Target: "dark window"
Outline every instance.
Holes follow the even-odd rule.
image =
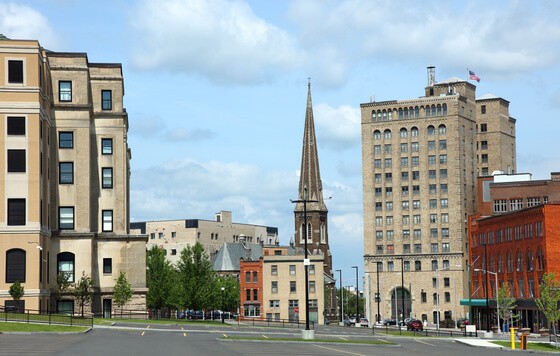
[[[107,232],[113,231],[113,210],[103,210],[102,213],[102,220],[103,218],[102,225],[102,231]]]
[[[73,148],[73,132],[59,132],[59,148]]]
[[[8,117],[7,120],[7,134],[10,135],[25,135],[25,117]]]
[[[8,60],[8,83],[19,83],[23,84],[24,75],[23,66],[23,61],[21,60]]]
[[[59,183],[62,184],[73,184],[73,162],[60,162],[59,165]]]
[[[13,283],[17,281],[21,282],[25,282],[26,268],[26,252],[21,249],[11,249],[6,252],[6,283]]]
[[[102,110],[112,110],[112,94],[111,90],[103,90],[101,91],[102,101]]]
[[[71,102],[72,100],[72,82],[70,81],[59,81],[59,101],[64,102]]]
[[[73,230],[74,228],[74,207],[59,207],[59,229],[62,230]]]
[[[8,199],[8,220],[7,225],[12,226],[20,226],[26,224],[26,199]]]
[[[110,258],[103,258],[103,273],[106,274],[111,274],[112,272],[112,259]]]
[[[486,113],[486,105],[481,105],[481,113],[484,114]]]
[[[57,274],[59,278],[64,278],[68,282],[74,283],[75,263],[75,257],[73,253],[67,252],[62,252],[57,255]]]
[[[113,168],[104,167],[103,169],[102,167],[102,188],[113,188]]]
[[[19,149],[15,149],[11,150],[8,150],[8,172],[26,172],[26,151]]]
[[[112,139],[108,138],[103,138],[102,141],[102,154],[105,155],[112,155],[113,151]]]

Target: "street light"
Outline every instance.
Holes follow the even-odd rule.
[[[474,271],[486,273],[486,275],[491,274],[493,274],[495,277],[496,298],[497,317],[498,329],[499,330],[500,330],[500,326],[499,309],[498,289],[498,276],[497,272],[494,272],[488,271],[484,269],[474,269]],[[488,299],[488,295],[486,295],[487,301]]]
[[[404,258],[402,257],[398,257],[395,259],[400,259],[401,261],[401,297],[402,319],[403,325],[404,323],[405,316],[404,297]]]
[[[381,322],[380,309],[380,299],[379,280],[379,274],[380,266],[381,262],[377,262],[376,265],[377,285],[376,301],[377,303],[377,316],[376,320],[379,324]]]
[[[356,324],[360,322],[359,315],[359,293],[358,270],[358,266],[353,266],[350,268],[355,268],[356,270]]]
[[[341,306],[340,318],[340,322],[343,322],[343,314],[344,310],[343,305],[343,300],[342,281],[342,270],[338,269],[340,270],[336,270],[336,272],[339,272],[339,282],[340,287],[339,287],[341,298],[340,306]]]
[[[305,283],[305,308],[306,326],[305,330],[308,331],[310,330],[309,325],[309,282],[308,271],[310,262],[308,258],[308,238],[307,234],[308,230],[307,215],[307,203],[318,202],[318,200],[308,200],[308,191],[307,186],[304,186],[303,191],[303,199],[291,200],[292,203],[303,203],[304,211],[304,255]]]
[[[226,322],[224,320],[225,315],[224,308],[224,296],[225,288],[223,285],[221,288],[221,294],[222,298],[221,302],[222,306],[221,305],[222,313],[222,323]]]
[[[450,269],[450,266],[446,267],[444,267],[440,269],[436,269],[436,306],[437,314],[436,319],[437,317],[437,330],[439,330],[440,326],[440,319],[439,300],[439,277],[438,273],[439,271],[448,270]],[[462,267],[459,265],[452,265],[455,267]]]

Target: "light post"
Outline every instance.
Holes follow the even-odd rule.
[[[497,316],[498,330],[500,330],[500,325],[499,308],[498,289],[498,276],[497,272],[494,272],[488,271],[484,269],[474,269],[474,271],[479,271],[485,273],[486,275],[490,274],[494,275],[495,279],[496,297],[496,304],[497,312],[496,310]],[[488,301],[488,294],[487,296],[486,295]]]
[[[359,290],[358,271],[358,266],[353,266],[350,268],[355,268],[356,270],[356,324],[360,322],[359,317]]]
[[[308,258],[308,238],[307,234],[308,230],[307,213],[307,203],[318,202],[318,200],[308,200],[308,191],[306,186],[304,186],[303,191],[303,199],[291,200],[292,203],[303,203],[304,211],[304,226],[303,230],[304,242],[304,258],[305,280],[305,308],[306,326],[305,331],[309,332],[310,328],[309,327],[309,279],[308,273],[309,267],[310,262]]]
[[[401,297],[402,319],[403,325],[404,323],[405,315],[404,296],[404,258],[402,257],[398,257],[395,259],[400,259],[401,261]]]
[[[338,269],[340,270],[336,270],[336,272],[339,272],[339,288],[341,297],[340,308],[341,306],[340,317],[340,322],[343,322],[343,310],[344,312],[343,303],[343,299],[342,280],[342,270]]]
[[[224,302],[224,296],[225,288],[223,285],[221,288],[221,307],[222,311],[221,315],[222,323],[225,323],[224,317],[225,319]]]
[[[376,265],[377,285],[376,301],[377,303],[377,316],[376,320],[379,324],[381,322],[380,309],[380,296],[379,281],[379,277],[380,263],[382,262],[377,262]]]

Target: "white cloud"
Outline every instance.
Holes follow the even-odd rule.
[[[154,139],[163,142],[184,142],[210,139],[216,135],[211,129],[193,128],[188,129],[183,127],[175,127],[171,129],[167,128],[164,120],[153,118],[141,117],[134,120],[134,124],[130,129],[131,134],[147,139]]]
[[[360,113],[359,109],[348,105],[344,105],[337,108],[333,108],[327,104],[322,103],[314,106],[314,116],[319,144],[337,150],[344,150],[359,146],[361,137]]]
[[[13,3],[0,4],[0,33],[11,39],[38,40],[43,47],[50,49],[56,48],[58,41],[46,17],[29,6]]]
[[[174,0],[158,1],[146,0],[141,3],[132,16],[133,25],[138,34],[137,45],[134,49],[134,64],[141,69],[160,69],[200,75],[218,83],[237,83],[246,84],[257,83],[268,80],[280,72],[299,66],[301,58],[294,42],[286,32],[256,16],[250,7],[242,1],[208,0]]]

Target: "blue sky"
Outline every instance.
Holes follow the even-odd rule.
[[[534,179],[549,179],[551,171],[559,171],[560,150],[556,149],[560,114],[560,22],[560,1],[354,1],[302,0],[289,1],[159,0],[30,0],[16,2],[0,1],[0,33],[15,39],[38,39],[46,49],[65,52],[87,52],[90,63],[117,62],[123,65],[125,81],[125,106],[129,114],[129,144],[132,150],[131,211],[132,221],[189,218],[212,219],[218,210],[231,210],[235,222],[278,226],[282,244],[288,243],[294,229],[292,199],[297,198],[297,192],[308,77],[311,81],[322,180],[329,210],[329,235],[335,269],[342,269],[344,284],[353,284],[351,265],[362,266],[363,244],[361,158],[359,104],[373,100],[409,99],[421,96],[427,83],[426,66],[435,65],[437,82],[453,77],[467,78],[467,67],[483,78],[477,86],[478,97],[489,92],[510,101],[510,115],[517,120],[517,171],[532,173]]]

